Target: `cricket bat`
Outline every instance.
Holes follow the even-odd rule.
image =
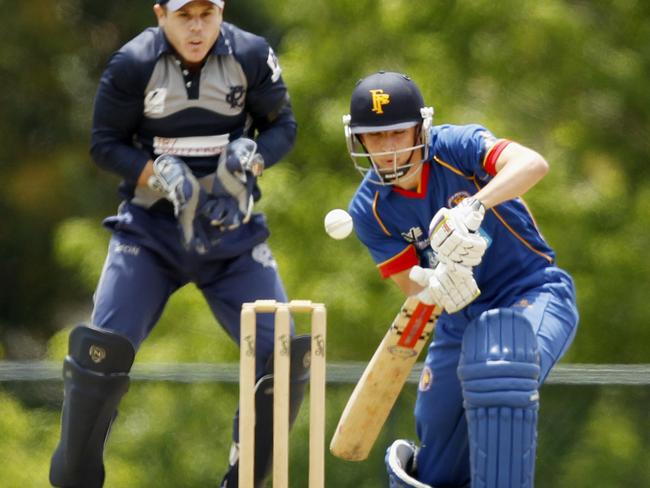
[[[416,297],[408,297],[373,356],[356,386],[343,412],[330,445],[332,454],[342,459],[352,461],[361,461],[367,458],[421,351],[432,334],[437,320],[442,311],[439,306],[422,304]]]

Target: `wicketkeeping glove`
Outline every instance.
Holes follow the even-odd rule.
[[[466,198],[455,207],[451,209],[443,208],[436,213],[431,221],[429,228],[430,245],[437,255],[438,259],[443,262],[460,264],[471,267],[479,264],[487,247],[487,241],[477,232],[485,215],[485,209],[481,202],[472,198]]]
[[[228,144],[220,156],[216,173],[211,193],[216,196],[230,196],[235,199],[242,215],[242,222],[246,223],[250,218],[253,208],[253,192],[257,176],[261,175],[264,168],[264,162],[262,157],[257,151],[257,143],[249,138],[239,138]]]
[[[153,163],[153,173],[148,182],[149,187],[161,193],[173,204],[174,212],[183,234],[183,242],[187,247],[193,238],[194,232],[193,224],[202,191],[197,180],[183,160],[174,155],[162,154]]]
[[[414,266],[409,273],[409,278],[418,284],[425,287],[417,296],[420,301],[427,304],[436,304],[442,307],[449,313],[457,312],[466,306],[479,296],[480,292],[470,268],[453,263],[447,263],[439,262],[435,269],[425,268]]]
[[[199,213],[202,217],[206,218],[210,225],[224,231],[235,229],[240,226],[243,220],[244,216],[240,210],[237,200],[230,196],[215,196],[209,195],[204,202],[200,205]]]

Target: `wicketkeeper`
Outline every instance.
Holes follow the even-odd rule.
[[[103,449],[120,401],[129,387],[129,373],[137,350],[157,322],[172,292],[193,281],[203,294],[216,318],[234,341],[240,342],[239,316],[242,303],[262,299],[287,300],[275,261],[266,243],[269,233],[263,214],[253,212],[253,205],[261,196],[255,180],[293,147],[296,124],[277,58],[266,40],[223,21],[224,0],[159,0],[153,7],[159,27],[147,29],[113,54],[103,74],[95,100],[91,152],[96,164],[124,179],[119,189],[123,200],[117,214],[103,221],[112,234],[107,257],[95,295],[91,324],[75,328],[70,335],[68,356],[64,359],[64,397],[60,441],[51,460],[50,481],[55,486],[71,488],[100,488],[104,481]],[[269,313],[258,317],[257,363],[256,486],[261,486],[271,466],[272,433],[271,362],[273,343],[273,319]],[[302,397],[307,374],[304,366],[292,368],[291,416],[295,419]],[[235,415],[233,434],[234,446],[222,487],[237,487],[237,419]],[[300,356],[309,348],[309,338],[295,338],[291,353]]]

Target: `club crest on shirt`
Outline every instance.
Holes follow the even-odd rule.
[[[157,88],[148,92],[145,97],[144,104],[144,115],[156,114],[160,114],[164,112],[166,95],[167,95],[167,88]]]
[[[465,191],[462,191],[455,193],[448,198],[447,203],[448,208],[452,208],[459,204],[460,202],[466,198],[470,197],[469,193]]]
[[[242,108],[244,105],[244,87],[240,85],[235,86],[231,86],[229,92],[226,96],[226,101],[230,104],[230,108]]]
[[[432,372],[429,366],[424,366],[420,378],[418,386],[419,391],[427,391],[431,387],[433,376]]]

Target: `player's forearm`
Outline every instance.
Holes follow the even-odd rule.
[[[153,160],[148,160],[141,173],[137,181],[137,186],[148,186],[149,179],[153,174]]]
[[[390,276],[390,277],[397,285],[403,293],[407,296],[414,296],[424,289],[423,287],[410,279],[409,277],[410,267],[409,269],[396,273]]]
[[[95,163],[103,169],[116,174],[128,181],[134,183],[138,180],[150,158],[145,152],[134,147],[118,143],[98,143],[94,141],[91,147],[91,155]]]
[[[290,151],[294,144],[297,130],[297,124],[289,105],[287,105],[274,120],[261,127],[258,127],[259,135],[256,141],[258,145],[258,151],[264,157],[265,168],[269,168],[285,156]]]
[[[133,145],[133,136],[137,133],[143,112],[143,98],[146,82],[139,76],[142,70],[138,69],[138,60],[123,52],[118,52],[111,59],[108,66],[102,75],[94,103],[91,142],[91,154],[95,163],[103,169],[118,175],[131,184],[136,183],[150,157],[145,151]]]
[[[541,180],[546,174],[549,168],[548,164],[543,157],[534,151],[512,142],[503,152],[497,163],[497,174],[487,185],[473,196],[481,201],[486,208],[490,208],[504,202],[521,196]]]

